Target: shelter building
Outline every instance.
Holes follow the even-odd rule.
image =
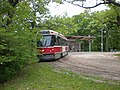
[[[81,41],[85,40],[88,41],[89,46],[88,44],[89,48],[89,52],[91,52],[92,42],[92,40],[96,37],[92,36],[88,35],[90,36],[66,36],[69,41],[69,45],[71,53],[72,52],[81,52],[82,50],[82,45]]]

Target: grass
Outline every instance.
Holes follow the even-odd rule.
[[[58,71],[51,66],[45,62],[43,63],[35,63],[23,69],[23,71],[17,76],[12,80],[3,84],[4,85],[0,85],[0,90],[120,90],[120,83],[116,84],[101,83],[92,81],[93,80],[88,80],[84,78],[81,78],[80,75],[75,74],[71,72],[66,71],[64,70]]]
[[[114,54],[115,56],[119,56],[120,58],[120,54]]]
[[[116,56],[119,58],[120,58],[120,54],[113,54]]]

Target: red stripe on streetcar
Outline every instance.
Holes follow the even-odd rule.
[[[42,51],[39,53],[44,54],[52,54],[60,52],[62,52],[62,47],[47,47],[43,48],[37,48]]]
[[[54,47],[54,51],[55,53],[58,52],[62,52],[62,47]]]

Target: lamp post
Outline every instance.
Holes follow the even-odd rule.
[[[107,32],[103,30],[106,28],[106,24],[105,23],[102,29],[101,27],[101,52],[105,51],[104,50],[103,46],[104,44],[104,40],[103,42],[104,36],[103,38],[103,33],[105,33]]]

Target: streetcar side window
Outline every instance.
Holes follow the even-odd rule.
[[[56,36],[55,37],[55,45],[60,45],[59,43],[60,39],[59,41],[60,37]]]
[[[59,41],[60,41],[60,45],[64,46],[65,44],[66,46],[66,40],[65,40],[62,38],[60,38]]]
[[[51,44],[51,46],[54,46],[56,41],[56,39],[54,35],[52,35]]]
[[[64,43],[62,38],[60,38],[60,44],[63,45]]]

